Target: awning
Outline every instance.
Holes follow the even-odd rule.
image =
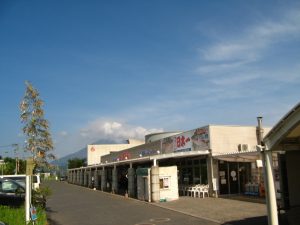
[[[150,156],[150,160],[156,159],[157,160],[171,158],[178,158],[189,157],[203,155],[208,155],[209,153],[209,151],[207,150],[197,150],[199,151],[194,151],[180,152],[176,152],[165,154],[161,154],[153,156]]]
[[[245,152],[234,152],[219,154],[213,154],[213,158],[215,159],[232,162],[254,162],[259,159],[260,159],[260,152],[254,151],[249,151]]]

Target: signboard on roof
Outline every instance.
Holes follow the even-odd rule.
[[[167,153],[181,152],[192,151],[205,150],[209,149],[209,131],[208,127],[202,127],[204,128],[200,128],[182,133],[175,136],[173,136],[162,139],[161,144],[162,153],[166,154]]]

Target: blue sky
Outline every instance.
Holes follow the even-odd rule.
[[[127,138],[141,138],[149,132],[176,130],[188,130],[209,124],[240,125],[256,125],[256,116],[264,116],[264,125],[272,126],[292,107],[299,102],[300,86],[300,5],[297,1],[231,1],[154,1],[4,1],[0,2],[0,127],[0,146],[16,143],[24,143],[21,130],[19,104],[24,95],[25,89],[24,81],[28,80],[39,90],[41,97],[45,102],[46,119],[50,122],[56,155],[60,157],[80,149],[86,145],[100,139],[121,141]],[[12,148],[0,148],[1,154]]]

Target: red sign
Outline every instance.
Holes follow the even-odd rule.
[[[187,143],[191,140],[190,139],[188,136],[187,138],[183,136],[177,136],[176,139],[176,147],[179,148],[184,147],[186,144]]]

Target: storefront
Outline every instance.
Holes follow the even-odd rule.
[[[238,194],[248,195],[255,196],[264,197],[264,180],[263,173],[261,156],[259,152],[255,151],[251,151],[247,152],[235,152],[227,154],[214,156],[214,158],[218,160],[218,180],[219,194],[223,195]]]
[[[165,160],[160,161],[159,165],[162,166],[169,166],[176,165],[178,170],[178,184],[181,185],[189,185],[204,184],[208,184],[207,163],[207,158],[206,154],[201,156],[197,156],[180,158],[176,158]]]
[[[137,182],[136,173],[139,168],[150,168],[154,166],[161,168],[176,166],[177,189],[199,185],[205,185],[209,190],[209,196],[218,196],[218,194],[234,194],[247,192],[246,184],[253,181],[253,164],[257,158],[253,159],[231,160],[228,153],[238,151],[240,145],[247,146],[246,152],[243,148],[243,153],[238,156],[252,154],[251,151],[257,144],[256,127],[242,126],[227,126],[209,125],[203,127],[169,136],[163,136],[160,132],[157,139],[153,133],[146,143],[118,151],[112,151],[108,154],[101,156],[100,164],[90,165],[85,169],[79,168],[70,170],[72,177],[71,182],[86,186],[89,186],[89,182],[80,181],[77,177],[80,170],[84,170],[86,179],[91,179],[90,174],[97,174],[97,186],[100,190],[123,194],[127,193],[131,197],[137,197]]]
[[[258,185],[254,186],[254,184],[252,190],[248,189],[246,191],[246,185],[250,183],[251,183],[251,163],[247,162],[229,162],[221,160],[219,162],[219,180],[220,194],[248,194],[253,193],[253,195],[258,195],[259,193]]]

